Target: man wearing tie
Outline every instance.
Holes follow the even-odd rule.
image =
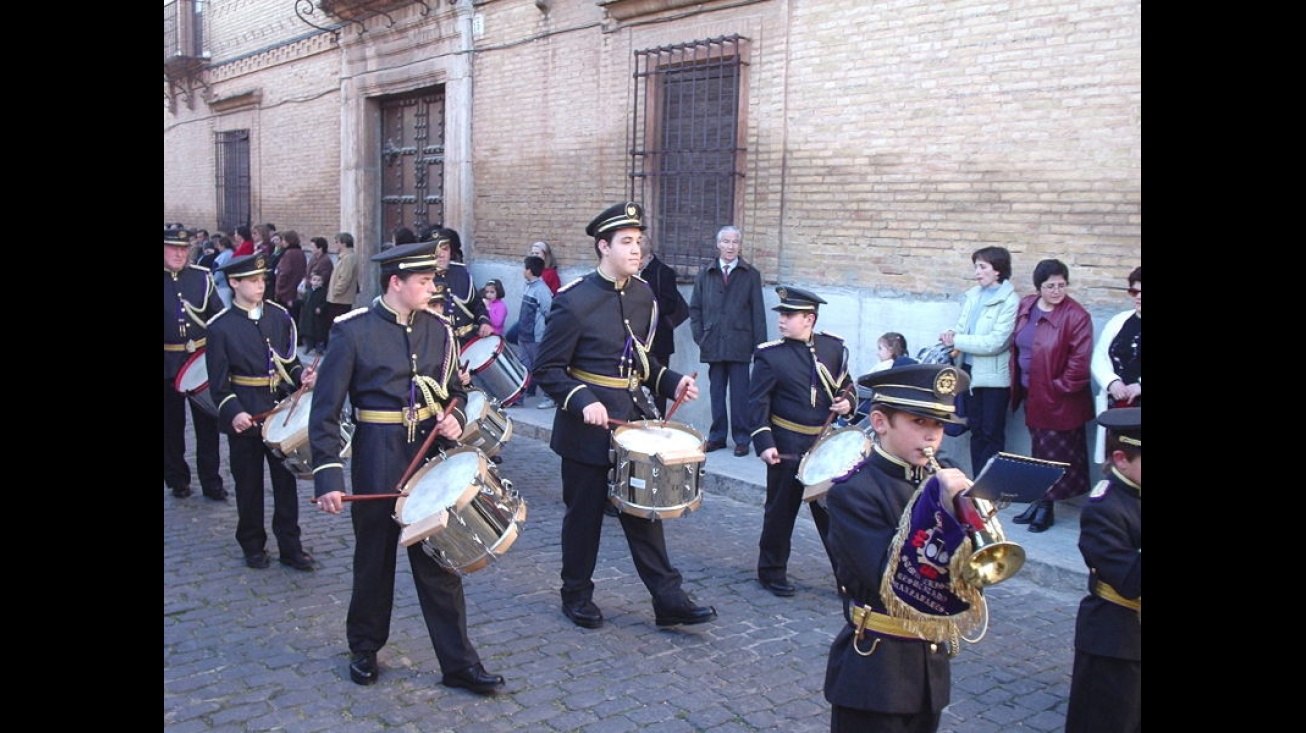
[[[724,226],[715,237],[720,257],[704,267],[696,277],[690,305],[692,335],[700,350],[700,361],[708,364],[712,420],[705,449],[710,452],[726,447],[727,432],[734,438],[736,456],[748,455],[751,428],[748,415],[749,367],[755,348],[768,339],[760,272],[740,256],[742,237],[738,227]],[[730,404],[728,414],[726,400],[727,390]]]

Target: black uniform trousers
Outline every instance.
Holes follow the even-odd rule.
[[[1073,666],[1072,679],[1064,733],[1141,733],[1141,661],[1113,658],[1076,650]]]
[[[759,542],[759,553],[757,570],[759,579],[764,582],[786,580],[787,564],[791,553],[792,535],[797,516],[803,504],[802,497],[805,487],[797,478],[798,461],[783,460],[777,464],[767,466],[767,489],[762,530]],[[823,506],[815,501],[807,503],[828,557],[829,553],[827,538],[829,527],[829,515]]]
[[[196,452],[197,472],[203,493],[212,495],[222,490],[223,482],[219,472],[219,435],[216,418],[194,405],[189,397],[177,391],[172,380],[164,379],[164,451],[165,485],[174,490],[188,487],[191,479],[190,469],[186,461],[186,440],[185,436],[187,403],[191,403],[189,408],[196,439]]]
[[[272,530],[282,558],[290,558],[302,551],[296,478],[279,458],[274,455],[266,445],[258,428],[252,427],[241,434],[228,436],[230,468],[234,482],[238,516],[236,538],[246,557],[262,552],[266,549],[267,533],[264,521],[265,496],[264,464],[267,464],[274,504]]]
[[[832,705],[831,714],[831,733],[935,733],[938,729],[941,719],[941,712],[937,713],[925,712],[913,714],[901,714],[883,713]]]
[[[565,510],[562,529],[562,601],[567,604],[592,599],[594,584],[591,579],[597,562],[605,505],[609,504],[608,495],[608,478],[610,466],[597,466],[562,458],[561,465]],[[680,607],[688,604],[688,597],[681,588],[682,574],[670,564],[665,542],[663,523],[621,512],[618,516],[638,574],[653,598],[655,609]]]
[[[388,642],[394,599],[397,558],[401,527],[394,519],[395,500],[354,502],[349,507],[355,538],[353,561],[353,589],[346,621],[346,636],[351,653],[376,652]],[[453,674],[479,663],[480,659],[468,636],[464,588],[460,577],[444,569],[422,549],[421,542],[407,547],[408,559],[422,615],[443,673]],[[412,443],[406,443],[406,426],[358,423],[353,438],[353,486],[393,487],[402,476],[412,458],[426,438],[424,432]],[[356,474],[365,468],[376,473],[365,480]],[[396,450],[397,445],[405,445],[406,449]]]

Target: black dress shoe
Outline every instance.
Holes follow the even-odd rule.
[[[749,454],[749,445],[736,445],[733,452],[735,456],[739,457],[743,457]]]
[[[284,554],[279,558],[279,562],[300,571],[314,571],[314,559],[309,553],[302,551],[288,555]]]
[[[563,603],[562,609],[565,616],[578,626],[585,628],[594,629],[600,628],[603,624],[603,617],[599,608],[592,601],[587,600],[571,603]]]
[[[1012,523],[1017,524],[1029,524],[1033,519],[1040,502],[1036,501],[1030,503],[1024,511],[1011,519]]]
[[[257,569],[265,569],[270,567],[270,558],[266,551],[245,555],[245,564],[250,568]]]
[[[379,675],[376,652],[358,652],[351,655],[349,669],[351,680],[355,683],[361,685],[370,685],[377,682]]]
[[[784,597],[789,597],[795,595],[797,589],[785,579],[775,580],[758,579],[762,586],[777,596]]]
[[[1035,533],[1041,533],[1051,527],[1054,523],[1054,511],[1052,502],[1040,502],[1040,506],[1036,510],[1033,518],[1028,525],[1028,531]]]
[[[172,488],[172,496],[176,498],[186,498],[192,495],[192,491],[188,486],[183,487],[176,487]]]
[[[216,501],[226,501],[230,495],[224,488],[220,488],[214,491],[205,491],[204,494],[205,498]]]
[[[705,445],[705,452],[713,452],[725,448],[726,444],[724,440],[719,441],[715,440],[708,440]]]
[[[464,688],[481,695],[489,695],[494,693],[505,684],[505,679],[500,675],[489,674],[480,663],[454,674],[445,674],[442,679],[442,685],[453,688]]]
[[[657,626],[690,625],[708,622],[718,618],[714,607],[706,606],[685,605],[680,607],[661,609],[655,608],[655,622]]]

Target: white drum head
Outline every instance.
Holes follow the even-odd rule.
[[[399,520],[402,525],[409,525],[454,506],[480,473],[480,453],[473,449],[449,454],[424,468],[421,475],[409,492],[400,513]]]
[[[487,336],[475,339],[464,346],[461,352],[464,361],[468,362],[470,370],[474,372],[479,371],[492,362],[502,349],[502,338],[496,334],[491,334]]]
[[[179,392],[188,393],[196,393],[208,387],[208,376],[204,349],[193,354],[178,372],[174,385]]]
[[[308,427],[311,404],[311,391],[300,395],[298,401],[291,407],[292,397],[283,402],[274,412],[267,417],[264,423],[264,438],[267,442],[277,445],[284,444],[301,432],[306,433]]]
[[[670,427],[656,426],[646,426],[639,428],[627,428],[614,433],[614,438],[620,446],[627,450],[648,455],[699,450],[700,442],[698,437],[690,433]]]
[[[472,389],[467,391],[467,402],[465,412],[469,420],[474,420],[478,419],[487,412],[488,403],[485,391]]]
[[[846,429],[830,434],[811,449],[805,457],[798,478],[804,485],[811,485],[834,479],[850,471],[855,464],[863,458],[870,438],[863,431],[856,429]]]

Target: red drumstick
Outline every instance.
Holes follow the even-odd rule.
[[[672,406],[668,411],[662,422],[664,427],[671,417],[684,401],[688,391],[686,387],[676,399]],[[691,375],[691,379],[696,380],[698,375],[697,371]]]
[[[388,494],[358,495],[350,495],[346,494],[341,497],[341,502],[351,502],[394,499],[398,498],[403,495],[399,493],[390,493]],[[309,503],[317,504],[318,499],[312,499]]]

